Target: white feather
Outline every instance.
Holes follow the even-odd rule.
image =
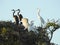
[[[28,32],[33,31],[35,33],[39,33],[36,28],[36,27],[32,25],[35,23],[31,22],[31,24],[29,24],[28,28]]]
[[[22,23],[26,30],[28,28],[29,22],[28,24],[28,19],[27,18],[23,18],[21,22],[22,22]]]
[[[44,20],[40,15],[40,9],[38,9],[38,15],[37,16],[40,21],[41,21],[41,25],[42,25],[46,22]]]

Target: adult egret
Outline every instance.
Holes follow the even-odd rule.
[[[38,18],[41,22],[41,28],[45,22],[44,20],[40,15],[40,9],[36,9],[38,10],[38,15],[37,16]]]

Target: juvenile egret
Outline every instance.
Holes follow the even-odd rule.
[[[28,32],[33,31],[35,33],[39,33],[37,30],[36,26],[34,26],[34,21],[31,21],[28,27]]]
[[[28,24],[29,26],[28,19],[26,18],[22,18],[21,23],[22,21],[22,25],[26,28],[24,29],[28,29]]]
[[[27,28],[28,32],[33,31],[34,33],[38,33],[37,29],[33,26],[33,22],[32,21],[30,25],[27,18],[22,18],[22,23],[25,28],[25,31]]]

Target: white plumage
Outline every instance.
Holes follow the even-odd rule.
[[[26,18],[22,18],[22,21],[21,21],[23,25],[25,28],[26,29],[28,29],[28,24],[29,26],[28,19]]]
[[[37,16],[38,18],[41,22],[41,26],[45,23],[44,19],[40,16],[40,9],[38,9],[38,15]]]
[[[30,25],[29,24],[28,31],[28,32],[32,31],[37,34],[38,33],[39,33],[36,28],[37,27],[34,27]]]
[[[30,25],[28,22],[28,19],[26,18],[22,18],[22,23],[26,30],[27,28],[28,30],[28,32],[33,31],[34,33],[38,33],[38,32],[34,26],[33,27],[33,23],[32,21]]]
[[[36,25],[35,27],[33,22],[32,20],[28,27],[28,32],[32,31],[36,34],[40,32],[37,31]]]

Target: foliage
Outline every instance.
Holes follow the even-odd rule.
[[[53,34],[53,32],[57,30],[59,27],[60,26],[54,23],[47,23],[45,28],[39,27],[37,27],[37,31],[40,33],[37,33],[37,34],[32,31],[28,32],[27,30],[24,30],[24,26],[20,25],[16,25],[12,22],[7,21],[9,22],[1,21],[0,24],[0,45],[51,45],[50,41],[51,41]],[[48,30],[51,25],[52,27],[53,25],[54,29],[50,30],[50,33],[47,32],[47,28]],[[51,36],[50,38],[48,35],[49,33]]]

